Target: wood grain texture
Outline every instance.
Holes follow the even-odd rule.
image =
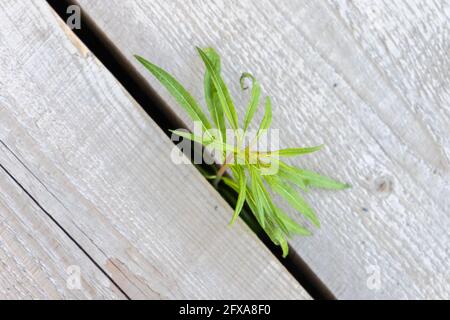
[[[231,229],[227,225],[233,211],[192,165],[175,165],[170,157],[174,146],[111,75],[73,35],[52,11],[45,1],[21,2],[7,0],[0,4],[0,116],[1,163],[71,237],[118,285],[130,298],[291,299],[310,299],[308,295],[242,221]],[[31,214],[41,215],[43,236],[36,230],[32,236],[37,243],[45,242],[57,229],[38,209]],[[26,200],[15,199],[17,209],[0,212],[7,219],[31,219]],[[25,278],[21,284],[31,297],[54,298],[54,292],[38,292],[33,281]],[[61,251],[71,253],[66,241],[56,239],[44,254],[52,254],[55,261]],[[16,259],[11,251],[6,258],[1,250],[0,263],[12,268],[10,259]],[[58,278],[61,272],[56,264],[48,269],[49,279]],[[14,275],[1,274],[2,283],[18,283]],[[31,256],[40,254],[39,247],[35,245],[29,247]],[[6,246],[15,246],[14,238],[5,236]],[[7,190],[11,183],[2,178],[0,187]],[[54,281],[54,291],[61,290],[59,282]],[[30,237],[19,229],[17,233],[23,238]],[[8,203],[14,203],[6,193]],[[86,280],[95,277],[93,272]],[[2,286],[0,292],[8,289]]]
[[[38,206],[14,181],[4,170],[0,167],[0,299],[123,299],[124,297],[114,285],[63,232],[46,215]],[[12,155],[4,146],[0,144],[0,158],[2,164],[14,160]]]
[[[320,216],[322,227],[313,237],[294,239],[293,246],[338,298],[448,298],[450,293],[449,253],[450,229],[449,116],[450,112],[449,1],[297,1],[136,1],[110,0],[107,5],[101,0],[80,0],[81,4],[118,47],[132,60],[132,55],[137,53],[170,71],[203,103],[202,77],[204,69],[194,49],[195,45],[215,47],[223,57],[225,77],[242,114],[248,97],[239,91],[238,80],[242,71],[250,71],[262,82],[266,93],[272,96],[274,107],[273,127],[282,129],[282,145],[289,146],[327,144],[327,149],[315,155],[298,159],[295,164],[321,172],[352,184],[353,189],[343,192],[313,191],[306,196]],[[181,112],[167,92],[135,62],[136,66],[176,111]]]

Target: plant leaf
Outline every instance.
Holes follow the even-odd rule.
[[[223,182],[234,190],[234,191],[239,192],[239,187],[237,183],[234,180],[224,176],[223,175],[222,180]],[[215,179],[215,176],[211,178]],[[246,198],[249,199],[249,197]]]
[[[220,141],[213,138],[207,139],[204,138],[196,135],[183,129],[179,130],[168,130],[172,133],[189,140],[203,145],[204,146],[211,149],[211,150],[220,151],[221,153],[225,150],[233,150],[233,147]]]
[[[296,234],[303,236],[310,236],[311,232],[307,229],[304,227],[300,225],[289,217],[283,210],[279,208],[275,208],[277,214],[276,216],[281,220],[285,227],[288,231],[287,235]]]
[[[293,183],[299,187],[304,191],[308,191],[306,184],[303,178],[299,176],[295,173],[295,170],[293,173],[292,167],[288,166],[288,165],[281,161],[279,161],[279,169],[277,175],[282,179],[290,182]]]
[[[201,49],[197,47],[197,50],[205,65],[207,70],[209,73],[214,86],[217,92],[218,97],[220,102],[227,117],[233,129],[238,130],[238,120],[236,111],[228,90],[221,76],[216,71],[213,64],[205,52]]]
[[[339,190],[350,188],[351,186],[350,184],[342,183],[321,175],[314,172],[302,169],[296,167],[290,166],[280,161],[280,167],[284,167],[287,171],[288,170],[292,178],[298,180],[303,180],[305,186],[312,186],[318,188],[326,189]]]
[[[273,191],[277,193],[290,203],[293,207],[307,218],[312,222],[318,227],[320,227],[320,223],[317,217],[314,212],[300,195],[290,186],[284,183],[275,176],[265,176],[266,181],[268,182]]]
[[[299,225],[294,221],[282,210],[274,205],[270,196],[270,195],[266,189],[261,178],[257,179],[257,181],[260,188],[261,194],[260,196],[263,200],[263,207],[267,212],[271,212],[273,217],[276,221],[279,226],[288,236],[293,233],[297,233],[301,235],[308,235],[311,233],[306,229]],[[296,191],[292,190],[294,193]]]
[[[193,121],[200,121],[205,131],[212,128],[212,127],[206,116],[198,105],[195,100],[185,88],[171,75],[161,68],[148,61],[144,58],[137,55],[134,57],[148,70],[157,78],[160,82],[172,95],[176,100],[186,111]]]
[[[205,139],[204,137],[197,136],[190,132],[185,131],[187,130],[181,129],[183,130],[168,130],[172,133],[189,140],[206,146],[210,144],[213,140],[209,139]]]
[[[231,220],[230,225],[232,225],[235,221],[239,215],[242,209],[245,202],[246,196],[247,182],[245,173],[244,169],[240,166],[232,166],[231,169],[238,183],[239,189],[238,193],[238,197],[235,209],[234,214]]]
[[[252,212],[258,221],[258,222],[262,227],[262,221],[260,220],[260,216],[257,215],[257,211],[255,197],[251,189],[247,187],[246,196],[246,200]],[[239,193],[239,186],[236,181],[227,177],[222,177],[222,181],[227,185],[232,188],[235,192]]]
[[[249,77],[252,81],[252,91],[251,96],[244,119],[244,133],[248,128],[248,127],[252,120],[255,113],[256,113],[258,106],[261,92],[261,88],[259,83],[251,74],[247,73],[243,73],[240,79],[241,87],[244,91],[245,89],[244,84],[244,80]]]
[[[288,254],[289,250],[289,247],[286,239],[283,235],[279,229],[274,229],[274,231],[271,238],[274,243],[278,245],[282,248],[282,255],[284,259]]]
[[[324,146],[322,145],[313,147],[297,148],[290,148],[273,151],[267,152],[260,152],[259,154],[263,156],[273,156],[286,157],[290,157],[307,154],[315,152],[319,150]]]
[[[255,196],[254,199],[255,201],[256,213],[262,223],[261,224],[264,229],[265,226],[265,219],[264,212],[265,200],[265,196],[260,188],[260,184],[259,180],[261,179],[258,174],[257,169],[253,166],[251,165],[247,166],[247,167],[250,174],[250,181],[251,179],[250,187]]]
[[[269,129],[272,119],[272,112],[270,96],[266,98],[265,107],[265,113],[259,128],[256,138],[257,140],[261,135],[262,133]]]
[[[282,232],[278,229],[272,221],[269,215],[266,220],[268,221],[264,220],[264,225],[257,213],[258,211],[256,204],[255,196],[252,190],[247,189],[247,195],[246,199],[251,211],[252,211],[256,218],[258,222],[261,226],[266,234],[268,235],[272,242],[281,247],[282,251],[283,257],[286,257],[288,253],[288,247],[287,240],[283,236]],[[229,178],[223,176],[224,183],[230,187],[238,193],[239,188],[236,182]]]
[[[219,130],[223,142],[226,143],[226,127],[224,115],[224,111],[218,97],[218,93],[213,84],[210,73],[206,69],[204,80],[204,86],[205,98],[207,106],[210,112],[211,117],[216,126]],[[212,48],[206,48],[204,51],[206,55],[212,63],[213,67],[217,74],[221,74],[221,63],[220,58],[216,51]]]
[[[274,211],[273,218],[277,225],[283,233],[284,234],[288,237],[290,236],[290,231],[288,227],[285,224],[283,220],[276,211]]]
[[[276,211],[276,209],[273,203],[270,195],[266,188],[260,175],[260,170],[258,167],[254,167],[253,170],[255,175],[254,179],[255,187],[256,188],[257,200],[261,202],[262,210],[267,213],[264,217],[270,217],[271,215],[275,215]]]

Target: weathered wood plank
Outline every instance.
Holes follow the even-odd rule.
[[[225,76],[228,82],[236,81],[232,92],[242,113],[247,98],[239,90],[237,83],[242,71],[250,71],[258,77],[274,100],[274,128],[282,129],[282,143],[287,146],[327,144],[327,150],[314,156],[301,158],[295,163],[352,183],[354,188],[345,192],[311,192],[307,197],[319,214],[323,226],[312,238],[297,238],[293,244],[297,250],[339,298],[448,298],[450,293],[449,256],[450,205],[449,164],[449,72],[448,2],[418,1],[259,1],[137,1],[109,0],[107,6],[100,0],[80,0],[81,4],[122,51],[132,60],[132,54],[138,53],[169,70],[199,99],[203,96],[202,85],[203,67],[192,46],[213,46],[223,55]],[[141,66],[135,64],[162,96],[180,113],[172,98]]]
[[[244,223],[240,222],[232,229],[226,225],[233,211],[191,165],[175,165],[170,158],[173,145],[111,75],[73,35],[52,11],[45,1],[19,2],[10,0],[0,3],[0,51],[0,139],[12,157],[6,157],[4,148],[0,151],[2,164],[53,218],[131,298],[239,298],[310,299],[308,295],[284,268],[259,241]],[[30,292],[34,285],[24,279],[22,286],[30,290],[29,297],[54,297],[53,292]],[[61,247],[53,243],[55,257],[60,251],[69,250],[61,239]],[[26,219],[27,210],[14,210],[17,219]],[[45,242],[46,238],[35,232],[36,242]],[[46,229],[51,236],[52,226],[47,222]],[[7,211],[1,213],[9,219],[14,219]],[[15,282],[14,277],[6,274],[8,281]],[[9,260],[1,260],[2,264],[9,266]],[[2,189],[9,187],[2,179]],[[52,266],[47,272],[52,273],[57,266]],[[57,270],[53,277],[57,277],[63,270]],[[17,200],[16,206],[27,205]],[[7,237],[7,245],[14,245]]]
[[[105,275],[88,258],[46,215],[1,167],[0,169],[0,299],[123,299],[124,297]],[[0,144],[0,160],[2,164],[12,159],[6,159],[13,156]]]

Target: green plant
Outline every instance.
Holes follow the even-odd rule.
[[[224,160],[222,166],[216,176],[207,178],[216,180],[215,183],[221,180],[238,193],[237,203],[230,224],[234,222],[239,215],[246,201],[258,222],[273,242],[282,248],[283,256],[287,256],[288,250],[287,239],[296,234],[305,236],[310,235],[310,231],[296,222],[280,208],[276,206],[267,187],[282,197],[294,208],[302,214],[316,226],[320,226],[319,221],[313,210],[297,191],[296,186],[305,192],[311,187],[330,189],[344,189],[350,186],[312,172],[289,165],[278,158],[302,155],[317,151],[322,147],[296,148],[285,149],[274,151],[263,151],[251,149],[254,145],[270,127],[272,118],[271,100],[267,97],[265,101],[265,114],[251,143],[245,145],[244,140],[250,124],[258,108],[261,94],[261,87],[257,80],[249,73],[244,73],[240,79],[242,89],[246,89],[244,83],[247,78],[252,81],[251,97],[243,121],[243,129],[239,129],[238,116],[227,87],[221,76],[221,64],[219,55],[211,47],[204,50],[197,48],[198,52],[206,67],[204,83],[205,100],[211,116],[211,122],[194,99],[175,78],[162,69],[139,56],[135,56],[167,89],[193,120],[200,123],[204,134],[202,136],[178,130],[171,131],[182,137],[202,144],[207,147],[217,150]],[[227,122],[231,128],[237,140],[236,146],[227,143]],[[277,168],[276,172],[269,172],[268,168],[275,164]],[[231,169],[232,177],[223,176],[227,169]]]

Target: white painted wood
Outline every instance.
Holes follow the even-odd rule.
[[[0,299],[123,299],[124,297],[105,275],[88,258],[45,214],[19,186],[0,167]],[[0,159],[3,164],[11,154],[1,145]]]
[[[290,299],[310,299],[308,295],[242,221],[233,228],[227,226],[232,210],[192,165],[175,165],[170,158],[173,145],[111,75],[73,35],[44,1],[22,2],[10,0],[0,3],[0,117],[1,163],[54,219],[131,298]],[[2,212],[4,219],[26,219],[28,201],[15,199],[16,209]],[[31,297],[54,298],[54,292],[32,290],[36,279],[23,278],[21,285]],[[43,254],[53,255],[55,261],[63,251],[71,253],[67,239],[56,240]],[[59,230],[39,210],[31,213],[43,219],[41,231],[50,237]],[[48,260],[49,279],[58,278],[64,270],[56,270],[60,264]],[[23,259],[10,251],[9,257],[0,256],[0,264],[12,268],[10,259]],[[13,276],[1,274],[0,279],[7,284],[19,281]],[[47,241],[47,237],[36,231],[32,234],[38,244]],[[30,246],[29,256],[41,255],[39,246]],[[16,232],[18,237],[29,238],[24,227]],[[4,239],[9,247],[15,245],[15,239],[8,236]],[[0,188],[7,189],[11,183],[2,179]],[[62,291],[61,282],[54,282],[54,291]],[[34,273],[26,268],[31,264],[24,264],[22,273]],[[86,276],[87,282],[96,275],[92,273]],[[8,289],[0,286],[0,293]]]
[[[80,0],[81,4],[118,47],[132,60],[132,55],[137,53],[170,71],[203,103],[202,84],[203,66],[194,49],[195,45],[215,47],[223,57],[225,78],[242,113],[247,97],[239,91],[238,80],[242,71],[249,71],[257,76],[273,99],[274,109],[273,127],[282,129],[282,145],[289,146],[327,144],[326,151],[296,160],[297,164],[351,183],[354,189],[343,192],[313,191],[306,196],[319,214],[323,227],[311,238],[296,238],[292,244],[319,276],[339,298],[449,298],[450,289],[449,258],[450,229],[449,140],[450,67],[449,48],[449,1],[228,1],[121,1]],[[180,115],[180,110],[166,91],[140,65],[134,64]]]

